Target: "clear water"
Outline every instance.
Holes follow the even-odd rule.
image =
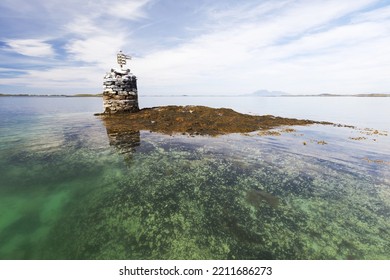
[[[261,136],[256,132],[245,135],[235,134],[216,137],[176,135],[172,136],[144,131],[129,131],[114,135],[94,113],[103,111],[101,98],[40,98],[0,97],[0,259],[390,259],[390,140],[384,131],[389,130],[390,98],[239,98],[141,97],[140,106],[147,107],[170,104],[187,104],[229,107],[244,113],[268,114],[328,121],[356,125],[361,129],[327,126],[294,127],[295,131],[275,135]]]

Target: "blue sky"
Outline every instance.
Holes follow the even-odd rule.
[[[0,0],[0,93],[64,94],[83,93],[98,93],[102,91],[102,81],[104,74],[116,65],[116,54],[120,49],[134,58],[129,63],[130,70],[138,77],[140,94],[246,94],[262,89],[277,90],[295,94],[340,93],[346,94],[363,93],[390,93],[390,0],[384,0],[250,0],[244,1],[222,0],[99,0],[95,1],[67,0]]]

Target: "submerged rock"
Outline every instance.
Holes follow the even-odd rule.
[[[249,190],[246,194],[246,198],[249,203],[255,207],[259,207],[263,202],[267,203],[273,208],[277,208],[279,204],[279,198],[271,194],[261,190]]]

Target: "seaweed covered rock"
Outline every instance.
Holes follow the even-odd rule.
[[[213,136],[234,133],[246,133],[261,130],[269,129],[281,126],[302,125],[306,125],[318,123],[325,124],[329,123],[278,117],[269,115],[259,116],[244,114],[239,113],[231,109],[223,108],[212,108],[204,106],[160,106],[162,107],[145,108],[133,114],[123,114],[116,116],[103,116],[103,121],[106,127],[115,132],[136,131],[146,130],[168,134],[173,134],[175,133],[193,135],[209,135]]]

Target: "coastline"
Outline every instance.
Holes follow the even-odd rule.
[[[159,94],[143,95],[146,97],[379,97],[381,98],[386,97],[390,97],[390,94],[375,93],[371,94],[350,94],[352,95],[344,94],[311,94],[305,95],[301,94],[295,95],[296,94],[274,95],[261,95],[253,94],[231,95],[203,95],[181,94],[163,95]],[[94,94],[8,94],[0,93],[0,97],[102,97],[103,95],[102,93]]]

